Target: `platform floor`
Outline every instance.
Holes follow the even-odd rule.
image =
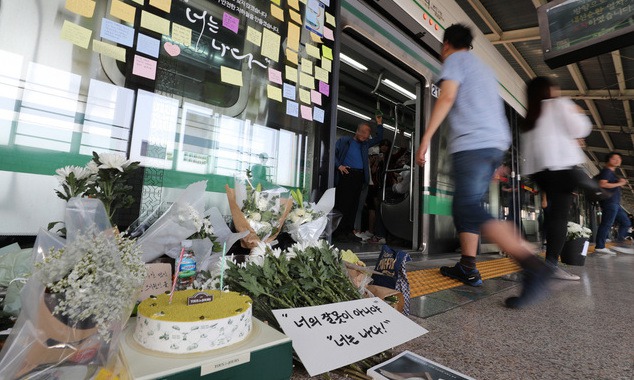
[[[482,287],[475,288],[463,285],[423,295],[412,300],[412,319],[430,332],[394,349],[396,353],[408,350],[477,379],[634,379],[634,255],[619,254],[615,256],[589,254],[584,266],[561,266],[570,272],[582,276],[580,281],[553,280],[549,297],[543,302],[528,309],[512,310],[504,308],[503,301],[519,292],[519,275],[515,273],[486,279]],[[408,267],[411,274],[419,269],[427,270],[454,264],[459,258],[458,254],[437,258],[415,257]],[[298,367],[291,378],[295,380],[310,379],[305,371]],[[498,261],[502,257],[496,254],[480,255],[480,262]],[[333,373],[332,379],[344,379]]]

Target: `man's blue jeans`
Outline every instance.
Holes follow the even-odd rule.
[[[597,232],[596,245],[595,249],[605,248],[605,243],[612,226],[615,222],[619,224],[617,239],[619,242],[624,240],[628,233],[631,223],[626,212],[621,208],[620,203],[608,202],[601,203],[602,216],[600,225]]]
[[[452,169],[455,188],[452,209],[454,225],[459,233],[464,232],[479,234],[481,225],[490,220],[494,219],[485,209],[483,205],[484,197],[488,190],[495,170],[502,162],[505,152],[498,149],[489,148],[457,152],[452,154],[453,167]]]

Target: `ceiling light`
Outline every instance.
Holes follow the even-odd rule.
[[[413,100],[416,99],[416,95],[390,80],[388,79],[384,79],[383,78],[382,83],[396,91],[409,98]]]
[[[345,107],[341,106],[342,105],[337,105],[337,109],[344,112],[357,117],[365,121],[369,121],[372,119],[371,118],[363,114]]]
[[[342,53],[340,53],[340,60],[358,70],[363,71],[367,71],[368,69],[366,66],[349,57]]]

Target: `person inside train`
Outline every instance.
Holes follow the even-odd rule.
[[[599,181],[599,185],[611,193],[611,197],[599,202],[601,207],[602,213],[601,222],[598,229],[596,240],[595,253],[599,253],[614,254],[614,251],[622,253],[634,254],[634,248],[625,244],[625,239],[631,226],[631,223],[626,212],[620,205],[621,193],[621,187],[626,186],[628,182],[626,179],[617,177],[615,171],[621,165],[622,159],[621,155],[616,152],[611,152],[606,155],[604,167],[596,177]],[[609,232],[615,222],[619,225],[616,239],[617,245],[609,249],[605,247]]]
[[[521,151],[524,157],[521,169],[523,175],[529,175],[547,196],[548,211],[545,215],[546,260],[554,269],[553,278],[565,280],[580,280],[579,276],[566,272],[558,266],[560,255],[566,240],[569,210],[573,203],[574,191],[579,186],[577,166],[585,163],[585,156],[577,140],[586,137],[592,131],[592,122],[572,100],[559,96],[560,89],[549,77],[536,77],[527,84],[528,109],[525,121],[520,125],[521,135]]]
[[[336,188],[335,199],[335,207],[343,216],[333,236],[334,240],[354,242],[359,240],[354,234],[354,225],[359,203],[359,198],[363,188],[369,183],[370,176],[369,159],[369,148],[379,144],[383,137],[383,131],[382,114],[375,115],[376,125],[375,135],[371,137],[372,128],[368,122],[364,122],[359,125],[354,136],[344,136],[338,139],[335,146],[335,184]]]
[[[473,37],[470,29],[463,24],[455,24],[445,29],[441,54],[443,65],[440,77],[440,94],[434,106],[416,154],[416,163],[422,167],[433,136],[447,116],[449,123],[448,152],[451,156],[453,166],[452,175],[454,183],[452,214],[461,245],[461,259],[454,267],[441,267],[440,274],[457,279],[469,285],[479,286],[483,283],[480,274],[475,266],[480,234],[491,241],[516,260],[523,269],[523,285],[520,295],[506,299],[506,305],[511,308],[522,308],[537,302],[543,297],[553,269],[534,255],[534,248],[515,233],[513,223],[497,220],[487,212],[482,203],[496,168],[500,166],[511,143],[510,128],[505,114],[503,102],[498,92],[498,83],[492,70],[470,52]]]

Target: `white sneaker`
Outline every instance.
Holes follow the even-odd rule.
[[[552,279],[569,280],[576,281],[580,280],[580,277],[576,275],[570,273],[564,270],[559,267],[556,267],[552,275]]]
[[[605,248],[595,248],[594,252],[596,253],[612,255],[616,255],[616,252],[612,251],[611,249]]]
[[[628,254],[634,254],[634,248],[621,246],[615,246],[610,249],[619,253]]]

